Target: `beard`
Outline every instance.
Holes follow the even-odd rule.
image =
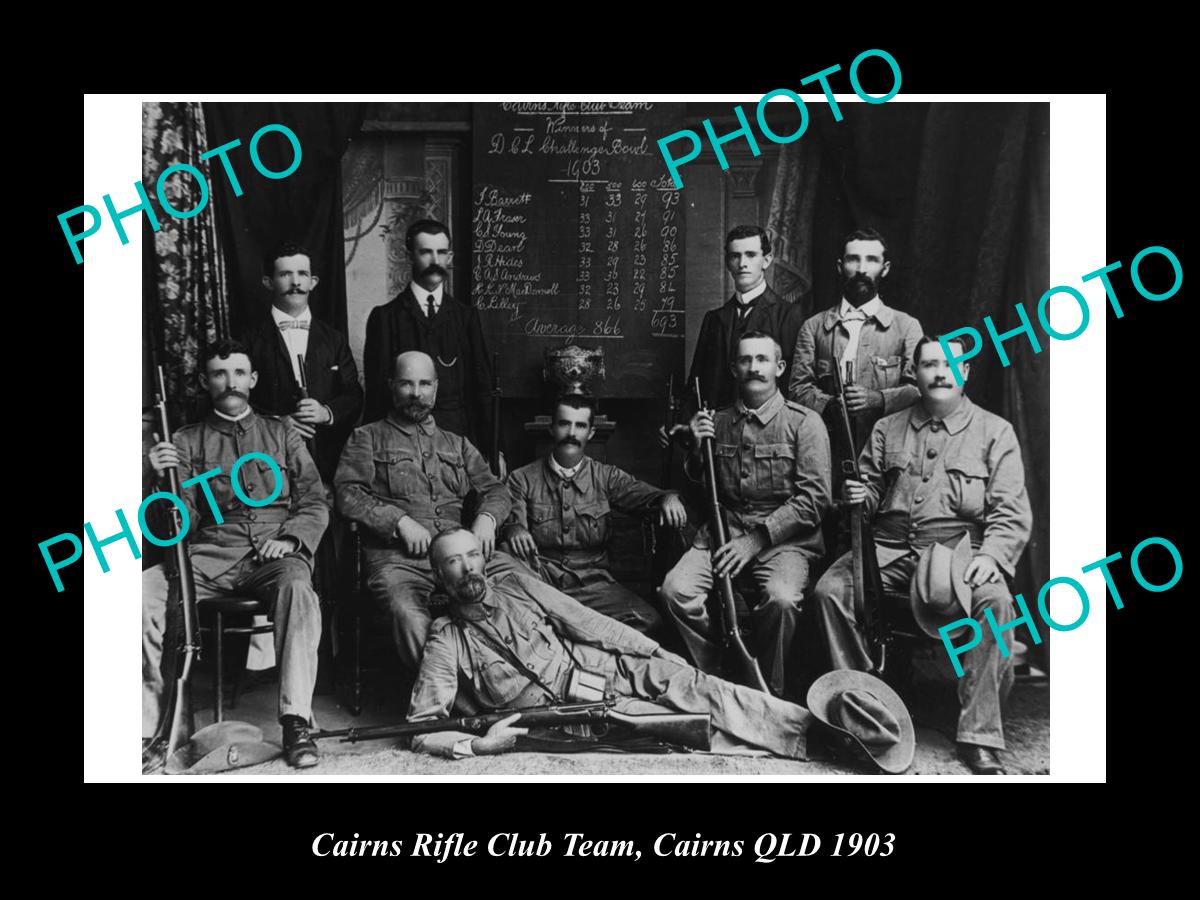
[[[401,415],[413,422],[420,423],[426,420],[429,416],[432,410],[433,406],[422,401],[414,398],[403,404],[398,408]]]
[[[858,307],[874,298],[877,294],[878,289],[877,282],[870,276],[863,273],[857,273],[843,281],[843,295],[853,306]]]
[[[487,585],[483,575],[476,573],[467,573],[459,581],[448,587],[448,591],[455,601],[462,603],[477,603],[481,601],[486,592]]]

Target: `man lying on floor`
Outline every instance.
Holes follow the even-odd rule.
[[[430,563],[440,586],[451,602],[447,613],[432,624],[410,704],[408,721],[447,717],[454,708],[467,715],[499,709],[534,707],[573,701],[567,689],[573,668],[603,678],[605,697],[618,698],[617,710],[646,712],[646,700],[679,712],[711,715],[716,748],[751,745],[788,758],[807,759],[807,733],[814,717],[803,707],[704,673],[637,631],[585,607],[549,585],[516,571],[486,580],[484,558],[478,538],[466,529],[454,529],[441,532],[429,546]],[[526,729],[513,726],[516,714],[494,725],[484,737],[450,731],[417,736],[411,745],[414,750],[454,758],[510,751]]]

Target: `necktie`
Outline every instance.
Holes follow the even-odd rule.
[[[310,330],[310,323],[307,321],[301,321],[293,320],[291,321],[285,321],[278,323],[279,330],[284,330],[297,328],[305,330]]]
[[[757,301],[757,298],[756,298],[748,303],[739,304],[739,320],[744,320],[750,313]]]
[[[427,317],[432,318],[436,311],[433,296],[431,294],[427,296]]]

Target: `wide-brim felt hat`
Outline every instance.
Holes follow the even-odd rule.
[[[940,543],[933,543],[921,551],[913,578],[910,600],[912,613],[917,624],[929,636],[940,639],[939,629],[971,613],[971,588],[963,578],[973,556],[969,534],[965,532],[952,548]]]
[[[807,694],[807,708],[823,724],[853,739],[880,769],[891,774],[901,774],[911,765],[915,751],[915,729],[910,715],[900,696],[881,679],[864,672],[846,669],[827,672],[814,682]]]
[[[178,749],[167,761],[167,774],[196,774],[225,771],[259,764],[278,757],[282,753],[281,746],[265,742],[262,730],[252,724],[236,721],[226,721],[207,726],[197,731],[188,742]]]

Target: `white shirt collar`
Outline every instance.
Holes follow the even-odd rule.
[[[738,293],[738,304],[743,305],[749,303],[764,293],[767,287],[765,279],[757,286],[744,294]]]
[[[214,408],[213,411],[217,416],[228,421],[235,422],[239,421],[252,413],[252,407],[247,405],[243,412],[237,416],[230,416]]]
[[[882,298],[878,295],[862,306],[858,308],[863,314],[865,319],[877,315],[882,305]],[[844,319],[849,315],[856,313],[855,307],[847,300],[843,297],[839,310],[839,316]]]
[[[548,458],[549,465],[552,471],[564,479],[571,479],[579,472],[582,467],[586,457],[582,457],[579,463],[570,469],[565,468],[558,463],[552,453]]]
[[[295,321],[300,322],[311,322],[312,317],[311,310],[308,306],[298,316],[293,316],[273,305],[271,311],[273,319],[277,325],[282,323]]]
[[[444,288],[444,282],[439,284],[433,291],[429,291],[414,281],[411,284],[411,288],[416,299],[423,312],[427,312],[427,297],[432,296],[433,298],[435,310],[439,310],[443,298]]]

